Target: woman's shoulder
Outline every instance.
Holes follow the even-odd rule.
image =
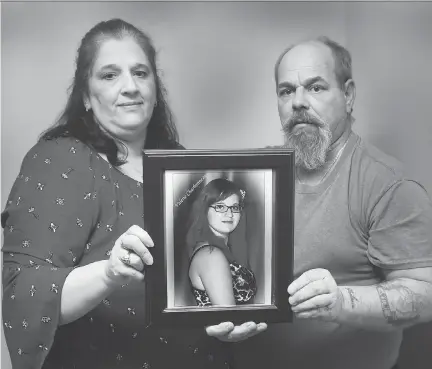
[[[203,265],[207,268],[211,267],[216,264],[217,266],[221,263],[226,264],[230,264],[224,250],[217,246],[209,243],[204,243],[198,247],[196,247],[194,251],[193,256],[192,262],[198,263]]]
[[[42,138],[26,153],[22,162],[21,171],[51,171],[54,169],[61,169],[65,171],[79,171],[88,170],[93,159],[96,154],[90,147],[79,140],[69,137],[60,137],[53,139],[46,139]]]
[[[197,258],[203,258],[207,260],[212,260],[222,258],[227,260],[230,259],[227,254],[227,248],[222,246],[217,243],[206,241],[201,241],[196,243],[195,247],[193,249],[191,258],[199,257]]]
[[[81,141],[72,137],[60,137],[56,138],[52,138],[48,139],[44,138],[40,138],[32,148],[27,153],[26,157],[31,156],[37,157],[40,155],[52,155],[69,156],[73,157],[74,155],[78,157],[87,156],[92,155],[93,151],[90,147]]]

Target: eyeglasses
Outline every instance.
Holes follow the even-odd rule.
[[[228,206],[224,204],[215,204],[217,205],[212,205],[209,207],[213,208],[216,212],[221,213],[225,213],[230,209],[232,213],[239,213],[241,212],[243,208],[241,205],[237,204],[231,205],[233,206]]]

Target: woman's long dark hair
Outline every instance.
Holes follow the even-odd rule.
[[[99,49],[102,42],[111,39],[121,40],[125,37],[132,37],[146,54],[155,77],[156,89],[156,104],[147,129],[145,149],[169,148],[174,146],[178,140],[178,135],[172,115],[166,100],[166,91],[157,73],[156,58],[156,51],[149,36],[134,26],[120,19],[113,19],[97,23],[83,38],[77,52],[75,76],[69,90],[69,97],[65,108],[53,127],[44,132],[40,137],[47,140],[62,137],[73,137],[89,145],[99,152],[105,154],[112,165],[118,166],[126,162],[118,158],[118,142],[101,130],[99,126],[94,120],[92,112],[87,112],[84,106],[84,97],[88,92],[88,80]]]
[[[206,238],[211,232],[207,216],[210,205],[227,198],[234,194],[238,196],[240,205],[243,206],[243,199],[240,187],[239,187],[232,181],[222,178],[218,178],[208,183],[202,190],[194,202],[191,209],[186,238],[186,243],[188,248],[194,248],[198,242],[207,241]]]

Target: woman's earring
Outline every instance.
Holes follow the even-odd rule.
[[[85,109],[87,113],[90,109],[90,106],[87,104],[85,104]]]

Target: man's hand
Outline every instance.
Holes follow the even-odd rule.
[[[245,340],[267,329],[267,323],[261,323],[257,324],[253,322],[247,322],[240,325],[236,326],[231,322],[225,322],[218,325],[210,326],[206,327],[206,331],[208,335],[216,338],[222,341],[227,342],[237,342]]]
[[[291,283],[287,290],[290,295],[289,302],[297,318],[315,318],[327,321],[335,321],[342,309],[344,297],[341,290],[337,285],[334,279],[329,271],[325,269],[313,269],[304,273],[297,279]]]

